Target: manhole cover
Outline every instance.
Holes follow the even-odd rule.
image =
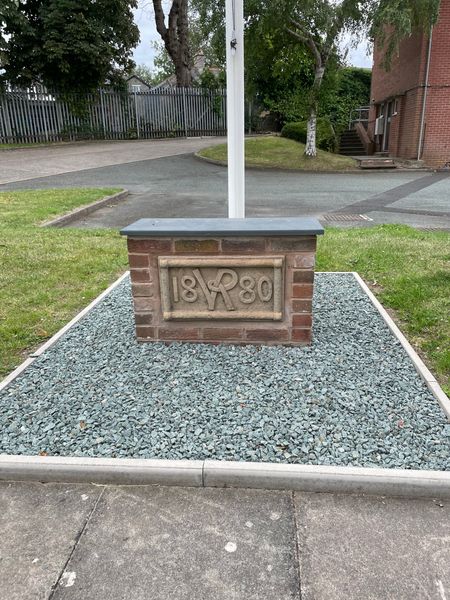
[[[345,213],[341,214],[337,213],[329,213],[331,214],[326,214],[322,216],[322,220],[329,222],[340,222],[361,221],[372,221],[372,219],[366,215],[358,214]]]

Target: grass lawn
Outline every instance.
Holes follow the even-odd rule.
[[[245,139],[245,152],[246,166],[256,166],[260,167],[294,169],[313,171],[339,171],[357,168],[356,162],[351,158],[319,150],[315,158],[307,158],[304,154],[304,144],[285,138],[273,136]],[[219,145],[200,150],[197,155],[226,163],[227,157],[227,144]]]
[[[446,393],[450,392],[450,234],[418,231],[406,226],[394,225],[385,225],[364,229],[328,229],[319,242],[316,270],[337,271],[356,271],[363,277],[386,308],[395,310],[393,316],[408,339],[414,345],[445,389]]]
[[[49,143],[13,143],[9,144],[1,143],[0,146],[0,151],[3,150],[15,149],[26,148],[30,148],[38,146],[48,145],[52,145]]]
[[[93,190],[73,190],[0,192],[0,375],[4,375],[23,360],[30,350],[53,334],[127,268],[126,243],[115,230],[93,230],[40,228],[38,223],[77,207],[118,191],[113,189]],[[428,365],[449,393],[450,391],[450,249],[450,234],[421,232],[405,226],[390,225],[361,229],[328,229],[319,242],[317,270],[358,271],[369,284],[386,307],[393,309],[402,329],[413,344],[420,350]]]
[[[1,192],[0,200],[0,376],[5,374],[27,357],[24,353],[46,340],[111,283],[127,267],[126,244],[116,231],[43,228],[37,226],[40,222],[118,191],[114,189],[80,190],[61,190]]]

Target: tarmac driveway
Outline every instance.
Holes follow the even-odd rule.
[[[124,164],[141,160],[148,160],[190,152],[195,152],[216,142],[223,142],[224,138],[217,138],[207,137],[203,138],[127,141],[110,141],[65,143],[48,146],[39,146],[0,152],[0,184],[4,184],[54,175],[91,169],[112,165]]]
[[[195,159],[193,153],[204,146],[223,141],[222,137],[204,139],[125,142],[106,142],[7,152],[0,153],[0,175],[5,184],[0,186],[0,190],[30,188],[35,189],[65,187],[121,187],[130,190],[130,195],[126,201],[99,209],[85,218],[70,225],[78,227],[122,227],[141,217],[157,218],[168,217],[218,217],[227,215],[227,173],[226,168]],[[359,172],[330,174],[248,169],[246,176],[246,203],[248,216],[317,216],[325,224],[343,227],[365,227],[381,223],[398,223],[424,228],[450,230],[450,172],[435,173],[420,171]],[[44,176],[31,178],[40,168],[45,172]],[[25,173],[21,180],[20,169]]]

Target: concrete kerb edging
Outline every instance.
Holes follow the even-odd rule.
[[[232,487],[279,490],[285,489],[309,492],[348,493],[409,497],[427,497],[450,498],[450,472],[390,469],[278,464],[203,460],[121,459],[74,457],[49,457],[0,455],[0,481],[27,481],[73,483],[93,483],[103,485],[155,485],[201,487]]]
[[[77,208],[63,215],[41,224],[42,227],[59,227],[67,224],[87,215],[104,206],[114,202],[119,202],[125,200],[129,194],[128,190],[124,189],[124,190],[103,198],[90,204]]]
[[[383,174],[390,172],[411,172],[424,171],[428,172],[432,170],[426,168],[422,169],[392,168],[381,169],[383,168],[371,169],[366,169],[358,167],[348,169],[336,170],[325,170],[299,169],[266,165],[246,165],[244,170],[252,170],[259,171],[264,170],[294,173],[315,174],[332,174],[336,175],[355,174],[365,174],[366,172]],[[199,151],[193,154],[194,158],[217,166],[227,167],[227,163],[228,162],[203,156],[202,156]]]
[[[263,170],[274,171],[298,173],[315,174],[358,174],[362,171],[359,168],[343,170],[313,170],[288,168],[266,165],[246,165],[244,170],[252,170],[259,171]],[[219,166],[227,167],[227,163],[228,162],[203,156],[198,152],[196,152],[192,155],[198,160]]]
[[[195,487],[233,487],[271,489],[285,489],[310,492],[361,493],[371,495],[386,495],[412,498],[419,497],[450,498],[450,472],[374,468],[239,462],[204,460],[124,459],[77,457],[0,455],[0,481],[26,481],[80,483],[93,483],[105,485],[168,485]],[[409,343],[357,273],[352,273],[413,361],[414,365],[448,416],[449,400]],[[0,392],[41,354],[50,347],[75,324],[79,321],[128,276],[128,271],[115,282],[0,383]]]
[[[393,334],[399,341],[413,363],[416,370],[424,381],[428,388],[440,405],[447,418],[450,420],[450,400],[444,392],[435,378],[426,366],[417,353],[395,323],[383,306],[377,299],[357,272],[353,272],[354,277],[380,314]]]

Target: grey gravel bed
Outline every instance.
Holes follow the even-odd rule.
[[[134,335],[129,280],[125,281],[91,312],[6,388],[0,395],[0,453],[117,457],[214,459],[430,469],[450,469],[450,426],[436,401],[421,380],[397,339],[393,336],[351,274],[317,274],[314,304],[315,317],[313,346],[304,348],[215,346],[177,343],[167,346],[160,343],[137,344]]]

